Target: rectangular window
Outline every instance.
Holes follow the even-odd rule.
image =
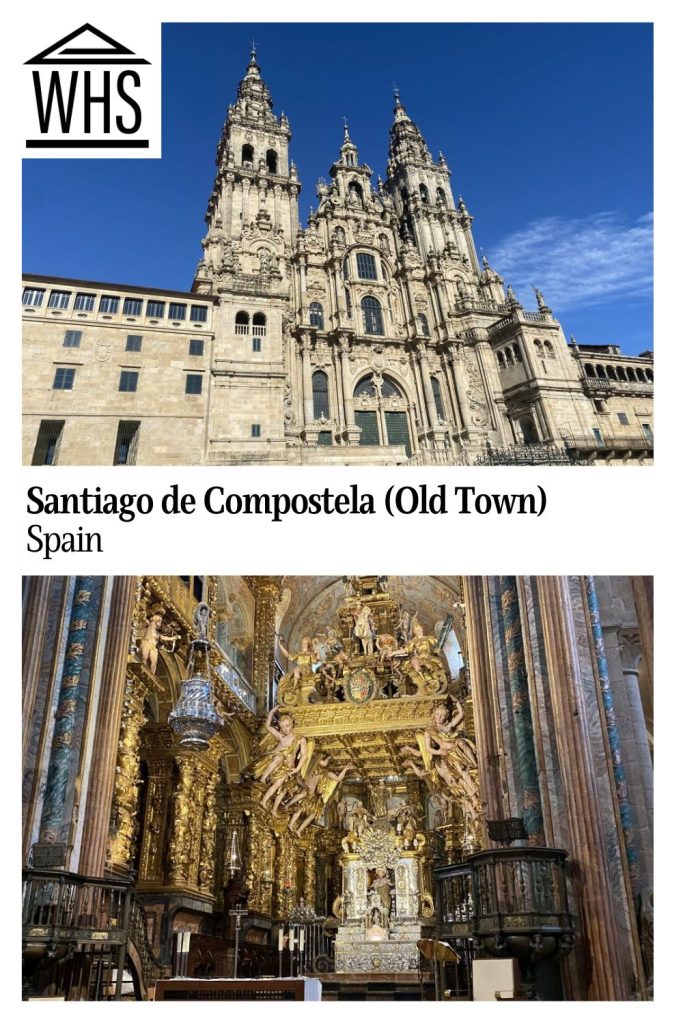
[[[261,428],[260,424],[252,424],[251,429],[251,438],[260,438],[261,434]]]
[[[197,395],[202,393],[203,376],[200,374],[186,374],[185,394],[193,394]]]
[[[647,423],[642,423],[642,429],[645,436],[648,441],[651,442],[653,441],[653,432],[651,426]]]
[[[54,390],[72,390],[74,382],[76,369],[72,368],[58,367],[55,372],[53,387]]]
[[[123,370],[121,372],[118,392],[137,392],[138,378],[139,374],[137,371]]]
[[[99,311],[100,313],[115,314],[118,312],[120,297],[118,296],[110,296],[104,295],[100,298]]]
[[[70,299],[71,293],[72,292],[52,290],[49,297],[48,304],[48,308],[65,309],[68,307]]]
[[[593,428],[593,432],[594,436],[596,442],[599,447],[604,447],[604,443],[602,435],[601,430],[597,428]]]
[[[629,422],[627,414],[619,411],[618,416],[618,420],[621,425],[628,425]]]
[[[332,431],[319,431],[317,439],[317,444],[320,446],[332,446]]]
[[[120,421],[118,427],[113,465],[135,465],[137,446],[140,425],[140,421]]]
[[[358,276],[363,279],[370,280],[377,280],[377,273],[375,259],[373,255],[366,253],[357,253],[357,264]]]
[[[125,351],[130,352],[140,352],[142,345],[142,336],[136,335],[128,335],[126,341]]]
[[[45,289],[32,288],[28,287],[23,290],[22,303],[25,306],[39,306],[42,304],[45,293]]]
[[[123,313],[127,316],[138,316],[142,315],[143,304],[143,300],[139,298],[127,298],[124,300]]]
[[[193,596],[197,602],[201,602],[203,597],[203,577],[199,576],[195,576],[193,579]]]
[[[252,340],[252,352],[261,352],[261,339],[255,336]]]
[[[174,320],[185,320],[187,308],[187,304],[175,303],[169,303],[169,319]]]
[[[85,312],[94,310],[95,300],[95,295],[88,293],[77,293],[74,304],[74,311],[83,311]]]
[[[58,452],[64,426],[64,421],[41,421],[32,460],[32,465],[56,465]]]
[[[206,306],[192,305],[190,311],[190,320],[197,322],[207,322],[207,317],[208,311]]]
[[[82,332],[75,330],[69,330],[65,332],[63,347],[74,348],[80,347],[82,336]]]
[[[165,303],[153,300],[148,300],[146,313],[147,317],[162,318],[164,315]]]
[[[194,356],[203,356],[204,352],[204,343],[203,339],[191,339],[189,343],[189,355]]]

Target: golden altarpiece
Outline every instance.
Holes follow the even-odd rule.
[[[27,582],[25,601],[24,941],[29,991],[70,991],[69,998],[117,998],[128,968],[143,999],[163,975],[276,977],[292,971],[325,977],[418,976],[421,943],[439,937],[467,956],[522,955],[516,932],[522,930],[531,961],[564,956],[550,989],[552,998],[619,998],[648,991],[647,915],[651,909],[649,828],[638,807],[637,779],[615,741],[626,711],[617,699],[609,719],[607,664],[614,679],[618,658],[644,656],[640,690],[647,721],[650,653],[647,587],[637,578],[549,577],[35,577]],[[596,597],[600,587],[603,605],[635,608],[619,649],[602,641]],[[523,845],[501,850],[490,824],[521,821]],[[581,865],[582,888],[565,890],[564,859]],[[63,945],[66,919],[74,909],[74,943]],[[584,936],[595,959],[585,969]],[[103,974],[105,939],[112,968]],[[620,842],[605,847],[607,828]]]

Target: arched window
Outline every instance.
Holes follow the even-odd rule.
[[[253,146],[246,144],[242,146],[242,166],[253,166],[254,155],[254,151]]]
[[[613,366],[608,365],[606,369],[607,376],[609,379],[616,380],[616,374]]]
[[[505,354],[507,365],[510,366],[514,365],[514,360],[511,348],[505,348]]]
[[[318,419],[322,418],[329,419],[330,408],[329,407],[329,386],[327,374],[324,371],[318,370],[313,373],[312,379],[313,391],[313,404],[314,418]]]
[[[235,334],[249,334],[250,317],[248,312],[244,311],[238,311],[235,317]]]
[[[422,337],[429,338],[430,336],[429,323],[425,314],[420,312],[417,317],[419,332]]]
[[[429,204],[429,194],[426,185],[420,183],[419,190],[420,198],[422,203]]]
[[[365,280],[377,280],[377,273],[375,257],[369,253],[359,252],[356,258],[358,277]]]
[[[497,356],[500,368],[505,368],[506,365],[504,355],[502,351],[498,351]]]
[[[632,382],[636,382],[636,376],[634,371],[633,368],[629,367],[626,370],[628,380]]]
[[[374,335],[384,335],[384,330],[381,306],[379,301],[375,297],[367,296],[362,299],[361,304],[363,319],[363,330],[365,334]]]
[[[309,324],[319,330],[323,330],[324,325],[323,308],[321,303],[317,302],[312,302],[309,307]]]
[[[638,380],[642,382],[646,381],[645,375],[643,370],[640,367],[636,369],[636,375]]]
[[[590,378],[595,378],[595,370],[592,364],[585,364],[586,376]]]
[[[256,312],[253,317],[253,325],[265,327],[266,323],[266,315],[261,312]]]
[[[436,197],[437,205],[444,206],[446,205],[446,196],[445,192],[443,188],[439,187],[436,191]]]
[[[438,417],[440,421],[445,422],[446,418],[440,383],[436,377],[431,377],[431,383],[434,400]]]
[[[554,359],[555,357],[554,349],[552,345],[549,341],[545,341],[545,345],[546,355],[548,359]]]
[[[616,370],[617,375],[617,379],[621,381],[626,381],[626,374],[622,366],[618,366]]]
[[[597,364],[595,368],[596,372],[596,376],[601,379],[606,379],[605,369],[601,364]]]
[[[354,181],[349,186],[349,196],[350,200],[353,205],[362,205],[363,195],[362,188],[359,183]]]
[[[653,382],[653,372],[651,369],[647,368],[645,371],[645,373],[648,382]]]
[[[518,342],[514,342],[512,347],[514,356],[517,362],[522,362],[521,351]]]
[[[393,397],[401,397],[401,390],[390,380],[383,377],[381,388],[381,395],[386,398]]]
[[[273,174],[277,174],[278,164],[278,158],[277,153],[274,149],[269,149],[266,154],[266,164],[268,172]]]

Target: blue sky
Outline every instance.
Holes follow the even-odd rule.
[[[294,133],[290,149],[303,184],[300,206],[302,222],[315,202],[315,184],[337,157],[345,115],[362,160],[384,175],[395,82],[435,157],[442,149],[451,168],[453,193],[462,193],[473,216],[475,242],[528,306],[533,302],[532,284],[540,287],[569,334],[584,343],[615,343],[631,354],[652,346],[652,32],[647,25],[390,25],[376,24],[188,25],[165,25],[163,39],[163,160],[29,160],[24,162],[24,266],[26,271],[171,288],[189,288],[199,255],[205,207],[213,179],[215,150],[225,113],[246,65],[253,35],[262,72],[273,94],[275,111],[286,111]]]

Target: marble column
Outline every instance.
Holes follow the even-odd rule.
[[[26,763],[34,710],[39,681],[44,642],[48,619],[48,614],[53,588],[53,578],[48,576],[27,577],[24,605],[22,644],[22,679],[23,689],[22,712],[23,733],[22,738],[22,764]]]
[[[110,605],[107,638],[102,669],[103,675],[97,712],[93,750],[93,762],[88,789],[78,871],[93,876],[103,876],[109,837],[109,827],[114,788],[119,734],[123,709],[128,651],[135,596],[136,576],[119,576],[114,579]]]
[[[513,711],[512,716],[514,733],[516,761],[523,793],[523,806],[522,815],[531,845],[545,846],[545,840],[538,773],[522,629],[516,581],[514,576],[501,576],[500,580],[503,617],[505,652]]]
[[[568,580],[560,576],[543,576],[538,578],[541,617],[547,661],[548,683],[555,726],[561,777],[565,803],[565,822],[571,871],[576,895],[585,960],[586,996],[592,1000],[625,1000],[633,997],[632,980],[627,974],[622,952],[623,942],[618,928],[598,792],[591,749],[591,738]]]
[[[472,694],[481,802],[485,818],[500,819],[508,816],[503,801],[503,787],[500,762],[501,752],[497,736],[495,706],[497,699],[495,684],[495,664],[490,638],[487,585],[485,577],[464,576],[463,581],[463,596],[467,626],[467,655]],[[484,841],[486,845],[491,845],[486,835]]]
[[[40,826],[40,843],[56,843],[60,840],[68,786],[74,753],[74,737],[79,703],[86,700],[82,675],[87,652],[89,627],[97,615],[99,602],[95,595],[95,578],[90,576],[78,576],[76,580],[71,612],[58,702],[55,714],[55,723]]]

